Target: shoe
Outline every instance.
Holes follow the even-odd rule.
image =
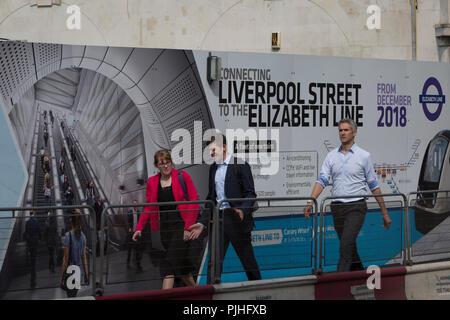
[[[139,263],[137,266],[137,271],[139,272],[143,271],[143,269],[141,265]]]

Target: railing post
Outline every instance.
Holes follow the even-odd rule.
[[[220,207],[221,201],[217,206],[213,204],[212,211],[213,222],[211,233],[212,231],[211,238],[211,280],[212,284],[216,284],[221,282],[221,268],[220,245],[220,241],[219,236],[221,227],[219,221],[219,212],[218,207]]]
[[[320,212],[320,216],[319,235],[318,233],[319,239],[319,258],[318,256],[319,262],[319,268],[318,272],[321,273],[323,272],[322,260],[323,250],[323,220],[324,204],[326,199],[324,199],[321,201]]]
[[[96,247],[97,243],[96,232],[96,214],[94,209],[90,206],[89,207],[90,217],[89,221],[93,224],[91,233],[92,243],[92,252],[93,250],[91,262],[92,264],[92,274],[93,272],[91,287],[92,285],[92,294],[95,295],[96,272],[97,267],[96,260]]]
[[[103,281],[104,271],[104,235],[105,223],[105,219],[104,217],[106,212],[110,207],[110,205],[107,205],[103,210],[101,214],[100,221],[100,240],[99,238],[100,244],[100,277],[97,289],[95,290],[95,294],[98,295],[102,295],[104,291],[104,285]],[[97,284],[94,284],[94,288],[95,286]]]
[[[404,204],[403,208],[404,216],[404,247],[402,251],[403,251],[403,265],[405,266],[409,264],[410,263],[409,250],[410,246],[409,237],[409,215],[408,204],[407,202],[408,200],[404,194],[399,194],[402,195]]]
[[[317,268],[318,266],[318,249],[317,247],[318,243],[317,238],[319,234],[318,225],[318,216],[319,210],[317,201],[315,198],[311,198],[314,203],[314,222],[313,224],[314,228],[313,232],[314,242],[314,266],[313,273],[318,275],[319,271]]]

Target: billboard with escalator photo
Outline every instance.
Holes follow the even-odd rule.
[[[363,266],[402,264],[406,246],[411,246],[411,258],[438,255],[442,258],[450,257],[449,241],[437,244],[433,239],[445,233],[450,213],[449,191],[450,187],[449,109],[450,65],[443,63],[255,53],[34,43],[2,41],[0,45],[0,141],[4,162],[0,169],[1,207],[23,207],[18,222],[9,222],[7,229],[23,228],[30,215],[26,208],[49,206],[56,213],[70,216],[71,210],[57,208],[68,205],[93,206],[100,200],[104,206],[119,206],[104,213],[106,230],[99,224],[89,223],[88,241],[104,239],[103,284],[118,286],[127,283],[144,281],[149,289],[160,289],[162,276],[159,262],[166,249],[160,230],[147,226],[145,237],[148,245],[141,248],[142,256],[130,257],[130,242],[128,213],[133,213],[133,201],[141,205],[147,201],[147,181],[168,162],[158,163],[154,156],[159,149],[170,150],[174,168],[184,170],[192,179],[200,201],[208,195],[209,165],[213,163],[207,143],[214,132],[222,132],[227,138],[227,149],[250,166],[256,194],[261,200],[253,214],[255,226],[251,234],[251,242],[263,279],[309,274],[320,265],[323,272],[336,270],[339,256],[339,242],[330,210],[330,187],[317,200],[316,214],[322,205],[321,217],[305,218],[303,210],[320,173],[326,154],[340,146],[338,124],[341,119],[352,118],[357,126],[356,144],[370,153],[378,185],[385,198],[392,221],[389,231],[384,229],[380,209],[374,198],[368,198],[368,212],[357,241]],[[222,282],[245,281],[247,276],[232,242],[222,263]],[[208,283],[209,239],[205,237],[195,245],[195,281],[200,284]],[[39,250],[37,260],[38,276],[49,278],[36,287],[59,287],[57,276],[46,277],[47,252]],[[24,240],[5,237],[0,240],[2,246],[18,252],[16,259],[26,259]],[[11,271],[7,286],[13,291],[15,283],[28,281],[29,270],[24,266],[21,272]],[[88,248],[89,260],[96,261],[95,253],[103,257],[98,248]],[[60,234],[72,228],[68,220],[57,227]],[[135,259],[143,262],[138,273],[129,268]],[[36,210],[37,216],[43,219],[48,216],[48,210]],[[285,198],[275,202],[269,198]],[[405,220],[410,228],[405,231]]]

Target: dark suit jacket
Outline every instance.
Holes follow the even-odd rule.
[[[104,209],[104,205],[103,200],[100,204],[97,200],[96,202],[95,200],[94,209],[96,216],[96,220],[97,230],[100,230],[101,224],[101,215]]]
[[[232,157],[227,167],[227,170],[225,178],[225,194],[227,199],[236,198],[256,198],[254,183],[250,166],[247,162],[243,163],[238,163],[236,158]],[[243,218],[244,228],[247,231],[251,231],[255,225],[250,211],[247,208],[253,207],[254,201],[250,200],[249,201],[237,202],[229,202],[230,206],[243,210],[244,214],[244,220]],[[215,177],[217,169],[217,164],[213,163],[210,167],[209,172],[209,183],[208,194],[206,200],[213,200],[217,205],[216,198]],[[207,205],[206,210],[203,210],[198,221],[202,223],[203,225],[208,226],[211,218],[211,209]],[[236,177],[236,171],[240,172],[240,177]],[[235,170],[234,166],[239,166],[239,170]]]
[[[27,221],[25,225],[25,239],[29,247],[37,247],[38,245],[39,239],[41,238],[41,234],[39,224],[39,222],[36,217],[30,217]]]

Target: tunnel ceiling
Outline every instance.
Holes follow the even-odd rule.
[[[50,74],[37,82],[34,86],[35,88],[35,96],[36,100],[51,104],[57,106],[69,109],[71,110],[74,104],[80,78],[81,69],[75,68],[69,68],[67,69],[59,70]]]
[[[170,138],[173,131],[182,128],[189,130],[193,137],[194,121],[201,121],[205,131],[213,126],[207,103],[198,74],[192,51],[138,48],[83,46],[14,42],[0,42],[0,93],[4,101],[4,106],[9,114],[14,104],[18,102],[25,92],[36,84],[37,99],[66,107],[73,101],[72,106],[82,105],[84,97],[75,95],[74,87],[79,78],[77,70],[81,68],[92,70],[105,76],[119,85],[139,109],[143,125],[150,133],[148,137],[157,147],[172,149]]]

